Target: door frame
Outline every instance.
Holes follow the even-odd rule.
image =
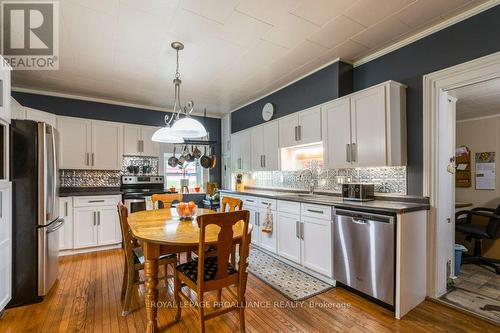
[[[439,149],[439,121],[438,114],[442,112],[439,101],[442,94],[453,89],[500,77],[500,51],[492,54],[422,76],[423,79],[423,195],[429,197],[430,209],[428,213],[427,262],[427,296],[435,298],[441,296],[446,287],[447,280],[438,277],[438,265],[441,258],[453,258],[453,254],[447,253],[443,248],[438,246],[441,240],[446,240],[448,235],[443,235],[438,226],[436,219],[440,204],[438,200],[439,188],[439,176],[438,157],[437,153]],[[446,223],[446,221],[439,222]]]

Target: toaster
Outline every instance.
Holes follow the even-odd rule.
[[[344,200],[363,201],[369,201],[374,200],[374,184],[368,183],[343,183],[342,186],[342,197]]]

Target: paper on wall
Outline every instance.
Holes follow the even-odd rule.
[[[495,168],[496,170],[495,159],[495,152],[483,152],[475,154],[476,169],[475,170],[475,188],[479,190],[495,190],[496,181]]]

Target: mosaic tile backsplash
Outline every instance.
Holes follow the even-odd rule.
[[[134,174],[127,170],[127,166],[138,166],[139,172],[137,175],[158,175],[159,171],[159,158],[155,157],[129,156],[124,156],[122,163],[122,170],[111,170],[60,170],[60,187],[120,187],[121,175],[129,175]],[[143,166],[149,166],[150,168],[149,172],[143,172]]]
[[[341,183],[374,183],[375,193],[394,194],[407,194],[407,188],[406,167],[372,167],[368,168],[356,168],[334,169],[322,170],[318,168],[311,168],[312,172],[294,171],[263,171],[244,173],[244,184],[255,187],[304,190],[308,190],[311,182],[311,176],[317,180],[316,190],[328,192],[341,193]]]

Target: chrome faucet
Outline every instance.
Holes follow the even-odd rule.
[[[314,194],[315,189],[318,183],[317,177],[315,177],[315,174],[313,170],[311,169],[305,169],[301,172],[300,177],[302,181],[303,178],[305,173],[308,172],[310,176],[309,190],[309,194]]]

